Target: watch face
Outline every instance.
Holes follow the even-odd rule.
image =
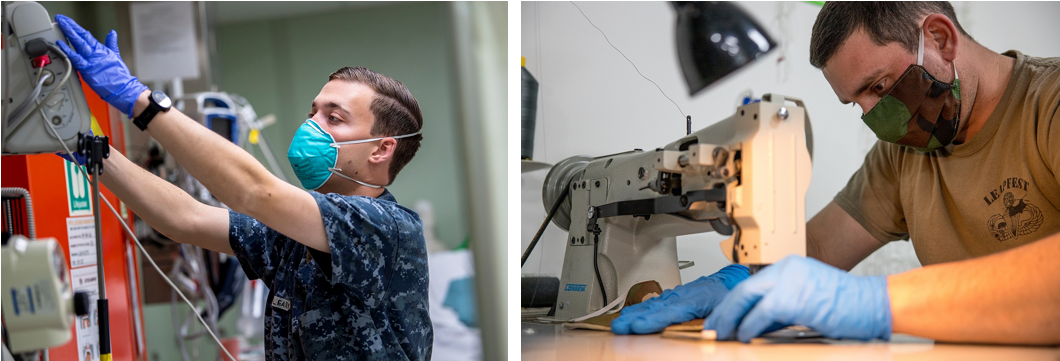
[[[171,99],[164,93],[160,91],[154,91],[150,93],[155,103],[162,107],[167,109],[171,107],[172,105]]]

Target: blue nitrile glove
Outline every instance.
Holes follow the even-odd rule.
[[[72,157],[64,152],[56,152],[55,154],[66,160],[70,162],[75,162],[79,165],[85,165],[86,161],[86,157],[75,151]]]
[[[642,334],[658,332],[670,325],[705,317],[724,296],[739,283],[749,277],[748,267],[741,265],[730,265],[709,276],[704,276],[687,284],[680,285],[671,290],[666,290],[659,296],[631,306],[624,308],[619,317],[612,321],[611,328],[615,334]]]
[[[704,329],[715,329],[719,340],[730,339],[735,332],[739,340],[746,343],[758,335],[789,325],[801,325],[810,327],[829,338],[846,338],[866,340],[877,338],[889,340],[891,333],[891,313],[886,276],[855,276],[814,259],[798,256],[788,256],[779,262],[764,269],[736,287],[715,307],[715,311],[705,320]]]
[[[84,29],[71,19],[61,14],[54,16],[60,28],[69,41],[73,49],[61,40],[57,44],[69,58],[73,66],[77,70],[88,85],[104,100],[119,110],[131,117],[135,103],[140,94],[148,88],[131,75],[129,70],[120,57],[117,44],[117,34],[113,29],[106,38],[106,46],[98,42],[91,33]]]

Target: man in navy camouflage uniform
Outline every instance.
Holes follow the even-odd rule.
[[[427,284],[426,256],[420,220],[414,212],[397,204],[389,192],[385,191],[379,198],[353,197],[312,192],[320,207],[327,233],[334,239],[359,241],[331,243],[331,254],[319,252],[296,242],[248,216],[231,211],[230,226],[232,248],[249,277],[263,279],[270,288],[270,308],[266,315],[266,351],[276,359],[401,359],[416,359],[412,355],[428,357],[433,336],[425,297]],[[413,242],[393,243],[394,239]]]
[[[308,192],[278,179],[242,149],[174,109],[160,110],[159,97],[130,75],[118,52],[116,33],[112,31],[103,45],[70,18],[60,15],[55,18],[70,42],[59,44],[87,84],[106,101],[131,117],[190,173],[231,210],[204,205],[170,183],[145,171],[114,149],[100,180],[143,220],[173,240],[236,256],[250,279],[262,279],[270,288],[266,318],[266,359],[271,360],[359,360],[364,359],[429,360],[434,337],[428,310],[428,275],[426,249],[420,219],[415,212],[396,203],[394,196],[384,188],[414,156],[421,142],[422,117],[417,101],[402,83],[364,68],[343,68],[333,73],[312,103],[311,113],[296,135],[288,156]],[[317,150],[332,152],[323,168],[309,173],[304,163],[320,163],[321,157],[292,158],[305,134],[328,139]]]

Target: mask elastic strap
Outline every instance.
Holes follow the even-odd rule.
[[[335,142],[331,143],[331,146],[337,148],[341,145],[354,144],[364,143],[376,141],[388,138],[400,139],[415,136],[421,134],[421,131],[416,131],[418,132],[403,135],[373,138],[368,139],[358,140],[339,142]]]
[[[366,183],[352,178],[340,173],[341,169],[339,168],[330,167],[327,169],[334,174],[346,179],[357,183],[364,186],[372,188],[383,188],[383,186]]]
[[[917,65],[922,67],[923,63],[924,43],[924,39],[923,28],[919,28],[919,43],[917,55]],[[957,73],[955,63],[954,68],[955,80],[960,79]]]
[[[919,32],[919,45],[917,55],[917,63],[918,67],[923,65],[924,42],[924,35],[923,33],[924,29],[920,28],[918,32]]]

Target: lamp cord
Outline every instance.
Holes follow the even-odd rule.
[[[572,1],[568,1],[573,5],[574,5],[586,20],[603,35],[608,44],[622,55],[634,68],[641,77],[655,85],[662,95],[667,98],[670,102],[674,104],[681,114],[682,118],[686,117],[686,115],[677,103],[665,93],[657,83],[645,76],[633,62],[620,50],[612,44],[604,32],[592,22],[577,4]]]

